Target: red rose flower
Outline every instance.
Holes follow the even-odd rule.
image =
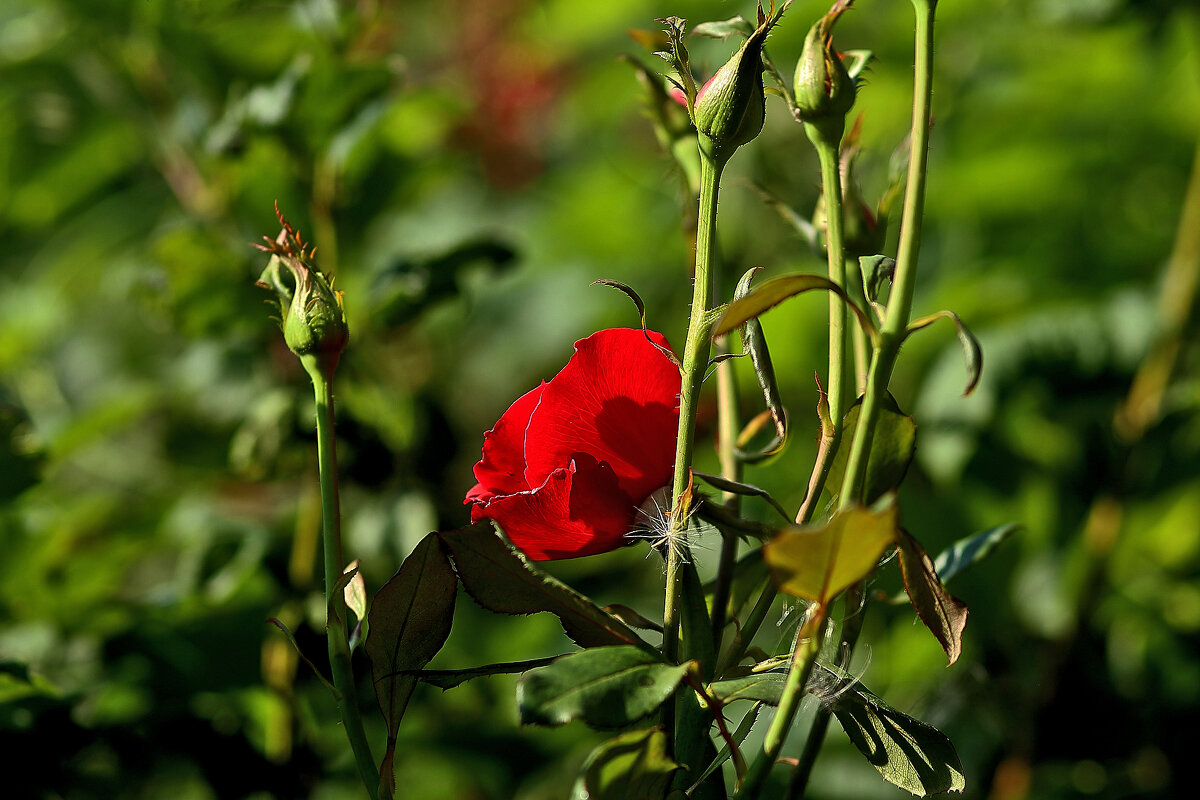
[[[465,503],[473,503],[471,520],[492,519],[531,560],[570,558],[609,551],[626,544],[639,508],[654,491],[671,483],[678,421],[679,370],[638,329],[606,329],[575,343],[575,352],[567,364],[549,383],[545,382],[514,402],[484,438],[481,460],[473,468],[478,484],[468,492]],[[652,331],[649,335],[661,347],[668,347],[665,337]]]

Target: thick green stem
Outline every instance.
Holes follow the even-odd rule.
[[[713,293],[713,275],[712,262],[715,251],[715,226],[720,175],[725,162],[716,162],[702,152],[693,300],[682,361],[679,421],[672,487],[674,502],[664,556],[666,563],[662,653],[671,664],[679,661],[679,610],[681,565],[690,555],[686,535],[690,512],[688,493],[694,447],[694,437],[700,389],[708,365],[710,324],[708,312]],[[662,726],[672,738],[672,750],[677,743],[674,736],[676,716],[675,703],[667,702],[662,705]],[[695,737],[696,731],[680,731],[681,735]],[[690,752],[690,748],[677,748]]]
[[[679,422],[672,488],[674,504],[666,553],[666,590],[664,608],[664,628],[663,651],[665,657],[674,663],[678,657],[678,637],[679,563],[689,554],[685,537],[688,520],[688,509],[684,507],[693,458],[696,417],[701,386],[708,363],[710,349],[708,312],[713,293],[712,259],[715,249],[715,226],[720,175],[723,165],[702,154],[701,173],[693,298],[682,363]]]
[[[313,357],[304,357],[304,364],[313,381],[316,406],[316,421],[322,506],[324,578],[327,613],[326,629],[328,652],[341,720],[352,748],[361,778],[372,800],[378,797],[379,774],[367,740],[357,701],[348,637],[347,619],[339,585],[343,572],[332,387],[332,366],[323,369]]]

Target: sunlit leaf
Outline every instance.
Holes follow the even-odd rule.
[[[839,296],[858,319],[860,324],[872,340],[878,335],[875,326],[860,307],[851,300],[844,290],[825,277],[814,274],[794,274],[774,278],[761,284],[744,297],[726,306],[714,325],[712,335],[719,336],[740,326],[748,320],[757,317],[785,300],[808,291],[819,290],[829,291]]]
[[[669,790],[672,776],[679,767],[669,756],[667,738],[661,730],[651,729],[626,732],[601,744],[589,756],[572,790],[571,800],[661,800]]]
[[[864,484],[865,501],[869,504],[900,485],[904,478],[916,452],[916,426],[912,417],[903,413],[889,394],[885,394],[877,418],[869,453]],[[850,443],[853,439],[858,423],[862,405],[861,400],[848,410],[843,422],[842,446],[835,452],[826,483],[834,495],[838,494],[844,478]]]
[[[776,537],[763,546],[763,556],[774,581],[782,592],[824,605],[843,590],[870,574],[887,548],[895,542],[898,531],[898,509],[893,499],[876,508],[852,507],[838,511],[825,523],[809,527],[792,526],[782,529]]]
[[[367,637],[369,632],[368,613],[368,605],[365,582],[359,569],[359,561],[356,559],[347,566],[346,573],[353,571],[352,576],[343,589],[343,594],[346,606],[355,614],[357,622],[351,636],[351,649]]]
[[[522,724],[561,725],[577,719],[594,728],[616,728],[632,723],[650,714],[671,696],[690,668],[688,664],[674,665],[664,662],[661,656],[632,646],[591,648],[561,657],[550,664],[524,673],[517,685],[517,702]]]

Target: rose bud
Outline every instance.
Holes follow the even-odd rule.
[[[702,151],[722,165],[738,147],[754,139],[762,129],[765,121],[765,96],[762,51],[769,31],[779,21],[782,11],[766,19],[760,18],[760,24],[740,48],[697,92],[693,112],[693,118],[698,132]]]
[[[838,0],[826,15],[816,22],[807,34],[794,77],[795,113],[802,122],[818,127],[829,140],[836,142],[841,138],[845,123],[845,118],[855,102],[856,86],[839,54],[832,46],[832,30],[837,20],[852,4],[853,0]]]
[[[325,372],[332,372],[348,341],[348,327],[343,309],[342,292],[334,291],[329,280],[311,263],[315,248],[307,252],[299,234],[279,215],[284,229],[273,242],[268,239],[268,246],[256,245],[263,250],[273,254],[257,284],[276,291],[280,305],[281,325],[288,348],[303,360],[312,358]],[[290,281],[284,279],[283,270],[290,272]]]

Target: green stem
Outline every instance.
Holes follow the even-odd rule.
[[[673,664],[678,658],[679,612],[679,564],[689,554],[685,537],[689,509],[683,507],[689,482],[694,448],[694,435],[701,384],[708,364],[710,345],[708,312],[713,293],[712,259],[715,249],[715,226],[720,175],[724,164],[702,154],[693,300],[682,362],[679,421],[672,490],[674,504],[666,552],[666,588],[665,592],[663,654]]]
[[[894,278],[885,316],[870,367],[864,401],[847,463],[841,494],[842,507],[861,501],[870,444],[899,349],[906,335],[912,308],[923,215],[929,140],[932,87],[933,28],[936,0],[912,0],[916,16],[915,76],[910,159]]]
[[[323,368],[310,355],[301,359],[313,382],[316,406],[316,421],[322,506],[324,577],[327,613],[326,630],[329,657],[340,717],[352,748],[361,778],[372,800],[378,797],[379,774],[366,737],[357,701],[348,637],[347,619],[343,610],[345,606],[338,587],[343,571],[332,386],[333,364]]]
[[[736,453],[736,441],[739,431],[738,396],[733,359],[720,362],[717,369],[718,433],[717,446],[722,478],[739,483],[742,479],[742,464]],[[726,608],[729,599],[732,581],[732,572],[737,558],[738,540],[737,535],[723,534],[722,543],[713,593],[712,610],[712,624],[714,651],[719,652],[726,620]],[[735,516],[740,513],[741,495],[728,491],[722,498],[726,509]],[[727,352],[729,336],[717,340],[718,347]]]
[[[665,550],[666,567],[662,653],[671,664],[679,661],[679,610],[681,566],[690,556],[686,535],[690,512],[688,492],[691,475],[696,417],[701,386],[708,365],[710,322],[708,313],[713,293],[713,259],[715,252],[715,227],[720,176],[725,162],[715,160],[701,152],[701,172],[692,306],[682,361],[679,421],[672,487],[674,502]],[[708,729],[688,723],[695,716],[688,704],[690,696],[677,692],[676,701],[663,703],[661,717],[663,729],[670,738],[670,752],[686,760],[694,756]],[[676,733],[676,719],[681,723]]]
[[[810,675],[821,647],[821,635],[825,620],[825,607],[817,605],[813,617],[802,625],[797,635],[787,680],[775,715],[765,735],[761,750],[749,770],[740,788],[734,796],[734,800],[749,800],[759,797],[771,769],[775,764],[803,698],[803,689]]]
[[[900,347],[905,337],[911,314],[923,216],[931,116],[933,40],[933,28],[936,0],[912,0],[916,17],[913,115],[911,135],[911,150],[894,281],[883,322],[870,365],[862,407],[849,453],[838,507],[847,508],[864,501],[865,478],[870,445]],[[788,788],[788,797],[802,796],[821,741],[816,736],[821,727],[829,723],[818,715],[806,746],[804,770],[795,775]],[[862,610],[847,620],[841,637],[846,653],[852,652],[860,633]],[[863,597],[864,585],[860,583],[847,591],[847,608],[857,608]]]
[[[851,388],[850,373],[847,369],[848,311],[843,299],[831,293],[830,298],[828,399],[829,420],[823,420],[822,442],[805,503],[796,517],[801,524],[810,519],[829,472],[833,456],[841,442],[844,418],[850,401]],[[816,617],[805,628],[813,631],[809,636],[799,635],[795,643],[787,681],[761,750],[736,798],[757,798],[771,768],[777,759],[801,703],[804,688],[820,648],[820,633],[824,624],[825,610],[819,607]],[[843,288],[848,284],[844,253],[843,208],[839,152],[842,129],[840,125],[805,124],[805,130],[817,151],[821,167],[826,217],[826,246],[830,281]]]
[[[839,157],[841,126],[806,124],[805,129],[818,154],[822,176],[826,224],[826,243],[829,280],[843,289],[849,284],[845,267],[843,221],[843,203]],[[829,293],[829,353],[828,398],[834,441],[832,450],[836,451],[851,393],[850,373],[847,369],[847,327],[848,311],[845,303],[837,294]]]

